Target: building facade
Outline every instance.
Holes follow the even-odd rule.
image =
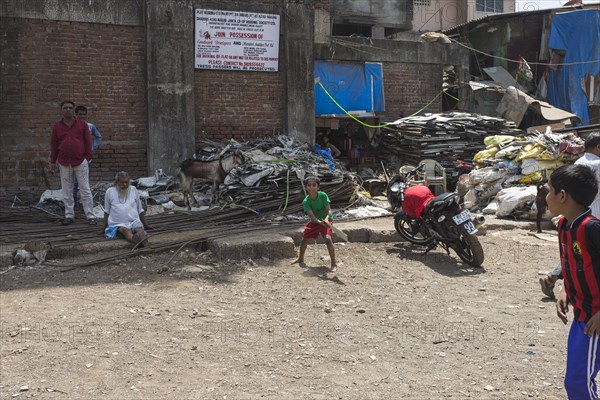
[[[59,103],[67,99],[88,107],[88,117],[102,132],[104,145],[94,154],[92,181],[112,179],[117,171],[126,170],[133,176],[144,176],[160,168],[173,175],[182,160],[192,156],[196,140],[250,139],[284,132],[306,142],[314,141],[316,123],[314,63],[319,60],[335,63],[378,63],[382,65],[386,110],[377,113],[378,121],[391,120],[411,114],[431,101],[441,91],[444,66],[455,65],[461,72],[468,68],[466,51],[456,45],[385,39],[385,34],[412,29],[412,2],[407,1],[267,0],[249,2],[198,0],[75,0],[64,2],[45,0],[6,0],[0,10],[0,152],[0,194],[29,193],[37,197],[45,188],[59,186],[58,177],[46,177],[51,127],[60,118]],[[239,71],[195,68],[195,13],[197,9],[230,11],[278,15],[280,19],[278,65],[277,71]],[[356,35],[344,28],[353,25],[361,14],[363,23],[384,34],[380,39],[365,35]],[[426,111],[442,111],[439,97]]]

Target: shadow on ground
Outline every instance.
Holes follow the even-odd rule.
[[[483,267],[474,268],[465,264],[451,251],[449,256],[444,250],[439,247],[425,254],[425,247],[402,242],[397,244],[385,251],[391,255],[396,255],[403,260],[410,260],[420,262],[439,274],[450,277],[459,276],[478,275],[486,272]]]

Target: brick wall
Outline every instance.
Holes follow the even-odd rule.
[[[386,109],[385,115],[389,118],[395,118],[406,117],[418,111],[437,96],[442,86],[442,65],[430,64],[384,63],[383,67],[384,89]],[[422,112],[430,112],[432,113],[441,112],[442,108],[441,95],[427,108]]]
[[[103,136],[103,147],[93,155],[92,182],[99,180],[112,180],[116,171],[123,169],[129,171],[132,176],[143,176],[146,172],[146,143],[145,54],[144,27],[139,27],[29,19],[0,18],[0,52],[2,63],[0,70],[0,194],[9,195],[14,192],[23,193],[31,192],[32,197],[38,196],[46,187],[43,177],[43,169],[47,167],[52,124],[60,118],[59,102],[68,99],[87,106],[89,120],[96,124]],[[50,177],[50,186],[60,188],[59,177]]]
[[[233,138],[237,140],[249,140],[255,138],[284,132],[286,107],[285,86],[285,57],[284,18],[280,12],[279,63],[278,72],[256,72],[213,70],[196,69],[194,78],[195,102],[195,126],[196,140],[208,139],[215,140],[220,140]],[[278,1],[268,0],[263,0],[262,3],[270,3],[278,6]],[[277,9],[269,12],[278,13]]]
[[[285,107],[284,77],[282,70],[282,62],[280,57],[280,71],[276,73],[270,72],[255,72],[200,70],[195,70],[195,104],[196,140],[207,138],[215,140],[234,138],[247,140],[258,137],[270,135],[274,132],[283,132]]]

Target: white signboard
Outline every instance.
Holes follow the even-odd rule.
[[[279,41],[280,16],[275,14],[267,14],[247,12],[200,9],[195,9],[195,68],[207,69],[253,71],[278,71]]]

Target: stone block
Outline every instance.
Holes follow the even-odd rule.
[[[365,243],[369,242],[370,230],[371,229],[365,228],[354,228],[344,229],[342,228],[345,233],[347,234],[349,243],[350,242],[358,242]]]
[[[402,237],[395,231],[383,230],[371,230],[369,233],[369,242],[373,243],[388,242],[398,242],[403,241]]]
[[[278,234],[263,234],[258,237],[256,233],[246,234],[220,238],[209,241],[209,249],[218,257],[222,260],[226,260],[259,259],[264,257],[271,260],[275,259],[292,258],[296,256],[296,251],[293,239],[290,237]]]

